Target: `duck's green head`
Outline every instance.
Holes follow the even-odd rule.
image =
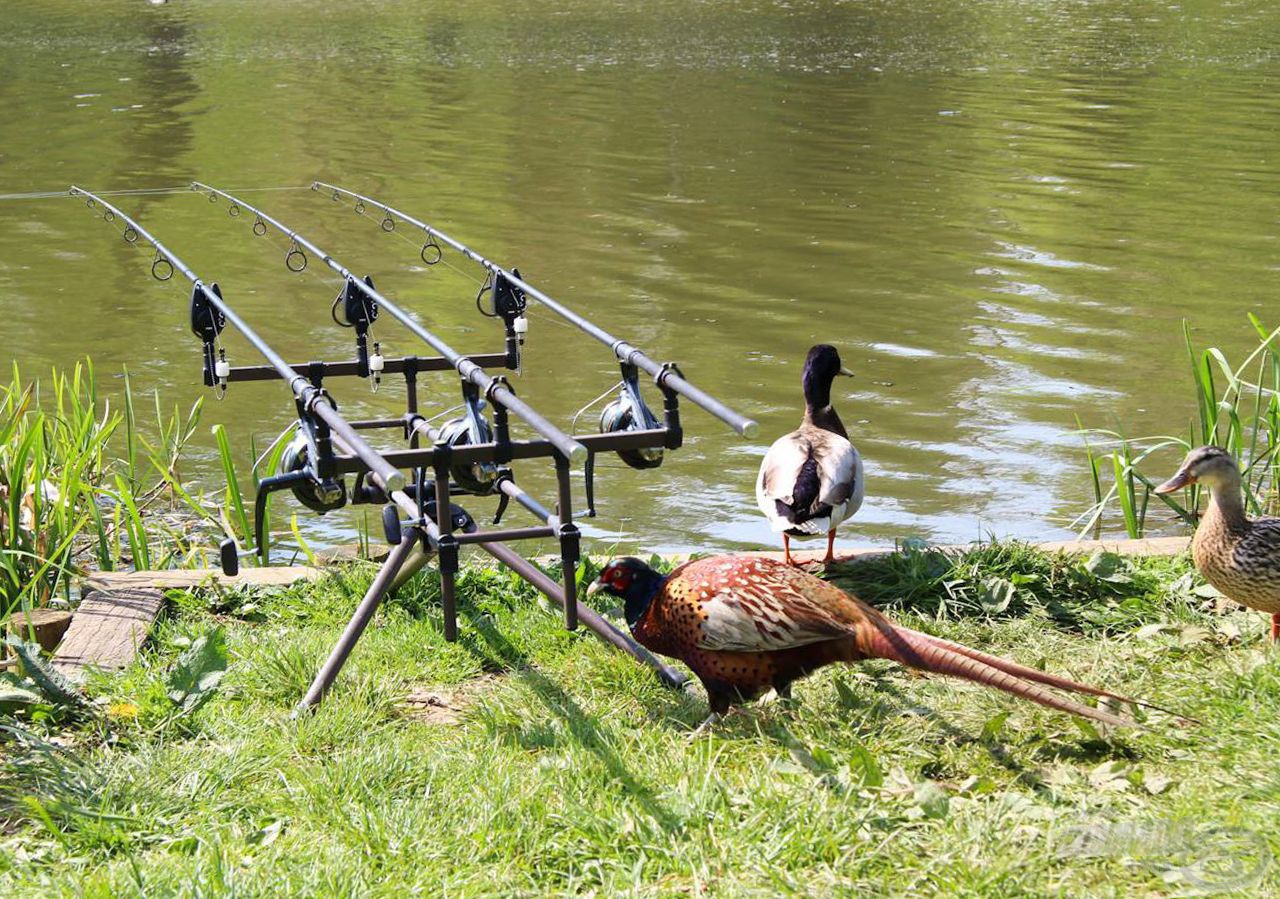
[[[1231,455],[1221,448],[1214,446],[1204,446],[1192,450],[1188,453],[1178,471],[1169,479],[1155,488],[1156,494],[1168,494],[1196,483],[1203,483],[1212,490],[1231,487],[1238,483],[1239,475],[1237,466]]]
[[[820,408],[831,405],[830,394],[832,383],[837,376],[852,376],[853,372],[843,366],[838,352],[834,346],[822,344],[811,347],[803,367],[802,383],[805,399],[811,408]]]

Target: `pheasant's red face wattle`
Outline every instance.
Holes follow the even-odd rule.
[[[609,588],[623,595],[629,588],[633,580],[631,572],[619,565],[610,565],[602,572],[600,580],[604,582]]]

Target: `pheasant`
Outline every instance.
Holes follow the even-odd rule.
[[[604,592],[623,599],[626,620],[635,638],[650,650],[685,662],[703,683],[712,713],[699,730],[718,721],[735,701],[750,701],[773,687],[781,697],[789,697],[792,682],[830,663],[885,658],[924,671],[955,676],[990,686],[1046,706],[1112,725],[1126,726],[1134,722],[1050,692],[1045,686],[1147,706],[1129,698],[1028,667],[893,623],[878,611],[835,586],[781,561],[724,554],[685,563],[664,576],[639,559],[628,557],[609,562],[587,593]]]

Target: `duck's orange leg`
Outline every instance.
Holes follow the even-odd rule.
[[[789,535],[784,532],[783,534],[784,550],[784,562],[788,565],[795,565],[790,555],[789,542]]]
[[[1272,618],[1271,637],[1272,643],[1280,642],[1280,613],[1274,613]]]
[[[836,530],[833,529],[828,532],[827,537],[828,542],[826,555],[824,559],[824,564],[830,564],[834,559],[833,547]]]

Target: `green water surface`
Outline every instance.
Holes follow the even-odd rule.
[[[800,413],[799,362],[812,342],[835,343],[856,375],[837,403],[867,464],[867,501],[841,542],[861,543],[911,535],[963,541],[985,534],[1054,538],[1091,499],[1074,418],[1140,435],[1184,429],[1193,412],[1179,322],[1188,317],[1199,340],[1237,351],[1251,343],[1247,311],[1276,323],[1280,12],[1269,2],[715,2],[286,2],[282,0],[43,2],[7,0],[0,7],[0,194],[61,189],[72,183],[99,190],[180,186],[196,178],[227,188],[301,188],[317,177],[388,199],[449,231],[685,373],[763,425],[753,441],[688,407],[688,445],[653,473],[601,459],[594,538],[661,549],[726,548],[774,542],[752,499],[755,472],[767,442],[795,425]],[[105,379],[127,364],[139,385],[186,404],[200,394],[198,345],[186,327],[186,287],[150,278],[149,258],[75,200],[0,199],[0,365],[18,359],[29,376],[91,355]],[[190,192],[116,198],[209,281],[290,360],[345,357],[351,336],[328,319],[338,281],[315,262],[300,276],[283,267],[285,244]],[[416,240],[303,188],[245,193],[400,301],[460,350],[500,350],[500,330],[475,313],[473,270],[422,266]],[[608,351],[536,311],[517,391],[562,425],[617,377]],[[289,422],[285,387],[241,384],[205,409],[204,424],[225,423],[246,456],[251,433],[261,446]],[[400,392],[353,381],[331,385],[351,415],[394,413]],[[190,472],[212,486],[219,476],[207,426],[197,435]],[[389,354],[428,351],[387,322],[376,330]],[[529,490],[550,501],[552,482],[538,463],[516,469]],[[456,380],[437,377],[426,395],[434,411],[456,403]],[[326,537],[349,533],[357,518],[345,512],[309,526]],[[233,363],[257,362],[247,343],[227,333]]]

